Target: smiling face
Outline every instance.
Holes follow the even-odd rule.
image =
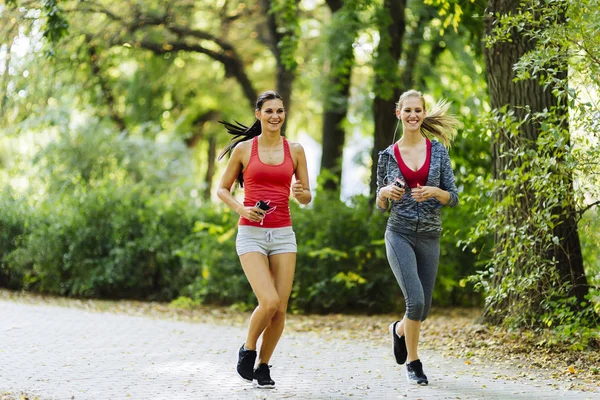
[[[399,105],[399,107],[396,111],[397,117],[401,119],[403,124],[403,131],[419,131],[426,114],[423,100],[417,96],[409,96],[403,100]]]
[[[286,114],[283,102],[277,98],[276,99],[266,100],[262,105],[261,109],[255,111],[256,118],[260,120],[263,133],[266,131],[276,132],[280,131],[282,125],[285,120]]]

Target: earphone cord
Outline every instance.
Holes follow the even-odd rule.
[[[393,139],[392,142],[392,146],[395,142],[395,138],[397,131],[399,127],[400,120],[398,120],[396,127],[394,131]],[[386,170],[386,180],[389,176],[389,164],[392,157],[388,157],[388,162]],[[388,182],[383,182],[386,183],[390,183]]]

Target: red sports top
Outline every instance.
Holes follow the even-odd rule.
[[[262,224],[258,222],[253,222],[240,216],[239,225],[245,225],[269,228],[277,228],[291,226],[292,224],[289,205],[290,189],[292,176],[294,175],[294,165],[287,140],[283,136],[284,156],[284,160],[281,164],[275,165],[269,165],[262,162],[259,157],[258,150],[258,137],[254,137],[252,143],[251,155],[247,168],[243,171],[244,185],[244,206],[254,206],[259,200],[268,201],[271,208],[263,219]]]
[[[409,167],[405,164],[401,156],[397,143],[394,144],[394,149],[395,155],[399,165],[400,170],[406,182],[410,188],[416,188],[418,184],[425,187],[427,180],[429,171],[431,156],[431,141],[428,139],[426,139],[426,158],[424,163],[418,171],[414,171]]]

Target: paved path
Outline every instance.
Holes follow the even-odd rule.
[[[366,347],[350,341],[332,340],[310,333],[284,334],[273,360],[272,375],[278,387],[273,390],[256,389],[240,380],[235,373],[236,352],[245,337],[244,329],[104,313],[96,313],[78,309],[0,301],[0,398],[5,391],[17,394],[21,391],[46,399],[174,400],[199,399],[446,399],[600,399],[600,392],[579,392],[558,388],[554,382],[527,380],[504,380],[496,378],[507,371],[490,371],[479,365],[466,366],[460,360],[446,359],[433,352],[422,352],[422,359],[431,380],[428,387],[410,386],[405,380],[403,367],[395,365],[390,348],[375,345]]]

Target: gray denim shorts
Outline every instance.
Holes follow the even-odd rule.
[[[236,248],[238,256],[242,255],[249,252],[258,252],[267,256],[284,253],[297,253],[297,247],[295,234],[291,226],[279,228],[266,228],[243,225],[239,225],[236,240]]]

